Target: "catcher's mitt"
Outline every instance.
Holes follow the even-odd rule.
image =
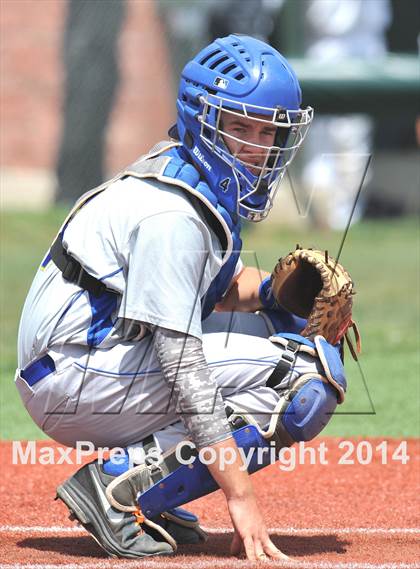
[[[355,335],[357,352],[360,353],[361,348],[360,335],[356,325],[352,319],[352,298],[355,293],[351,277],[342,265],[329,256],[327,251],[322,251],[302,248],[298,245],[295,251],[290,253],[285,258],[280,258],[271,275],[271,282],[272,294],[279,305],[296,315],[307,319],[307,324],[301,334],[311,339],[318,335],[322,335],[329,343],[336,344],[345,336],[353,357],[357,359],[356,352],[348,336],[348,330],[352,327]]]

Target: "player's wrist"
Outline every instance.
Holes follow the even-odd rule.
[[[244,500],[253,496],[253,489],[251,481],[242,459],[234,438],[230,438],[211,446],[216,451],[215,460],[207,465],[211,474],[225,494],[227,500]],[[229,457],[234,460],[226,461],[227,449],[229,452]]]
[[[271,280],[271,275],[270,275],[263,279],[259,286],[258,294],[260,303],[261,303],[261,308],[266,309],[274,309],[278,306],[272,291]]]
[[[228,493],[225,492],[226,499],[229,505],[251,503],[255,503],[255,496],[251,482],[249,479],[249,484],[247,484],[243,487],[239,486],[233,489]]]

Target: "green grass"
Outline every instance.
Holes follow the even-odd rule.
[[[340,259],[348,269],[356,283],[357,291],[354,314],[362,333],[363,351],[358,367],[347,354],[346,369],[349,387],[346,402],[340,408],[323,434],[342,436],[358,435],[387,436],[419,436],[419,384],[420,366],[418,349],[420,336],[419,325],[419,237],[417,221],[411,218],[389,222],[365,222],[351,228]],[[44,213],[20,212],[3,212],[1,223],[1,272],[0,276],[1,324],[0,348],[1,362],[1,437],[8,439],[40,438],[44,436],[34,425],[24,409],[13,383],[13,378],[16,365],[16,340],[20,311],[35,271],[54,237],[66,213],[62,210],[55,209]],[[327,248],[332,256],[337,256],[342,233],[284,229],[273,222],[245,228],[243,260],[248,264],[255,265],[255,254],[261,267],[270,270],[279,256],[293,249],[297,241],[302,245]]]
[[[54,209],[48,212],[2,212],[0,230],[1,255],[0,290],[0,364],[1,438],[12,439],[26,439],[45,438],[45,436],[34,424],[21,403],[20,398],[13,381],[16,365],[16,344],[20,313],[33,276],[66,215],[66,210]]]

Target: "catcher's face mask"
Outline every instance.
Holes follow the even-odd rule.
[[[266,217],[273,205],[275,194],[286,171],[304,140],[313,117],[313,108],[293,110],[277,109],[240,103],[214,95],[209,94],[201,98],[203,112],[198,118],[201,125],[200,136],[205,145],[231,167],[238,187],[238,214],[248,220],[259,221]]]

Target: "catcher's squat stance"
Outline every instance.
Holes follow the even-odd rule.
[[[214,41],[187,64],[182,74],[177,102],[177,125],[170,130],[171,141],[160,143],[112,180],[82,196],[69,215],[35,277],[24,308],[19,333],[19,367],[15,380],[23,401],[36,423],[53,439],[70,446],[83,439],[98,445],[136,450],[134,469],[126,458],[120,464],[91,462],[58,487],[57,495],[110,556],[139,557],[173,553],[178,543],[194,543],[206,538],[195,516],[177,507],[218,487],[224,491],[235,532],[231,552],[237,555],[243,547],[249,560],[285,557],[270,540],[240,454],[257,449],[279,448],[317,436],[343,398],[346,386],[340,355],[341,339],[351,324],[351,282],[346,272],[323,253],[299,249],[278,263],[272,277],[241,265],[240,220],[259,221],[267,217],[283,174],[303,142],[314,113],[311,108],[301,109],[301,93],[296,76],[285,59],[270,46],[250,37],[234,35]],[[267,453],[253,456],[247,471],[252,472],[267,464]],[[215,460],[206,466],[195,456],[202,447],[209,447]],[[182,440],[189,444],[182,449],[190,465],[174,450]],[[232,457],[222,470],[222,455]]]

